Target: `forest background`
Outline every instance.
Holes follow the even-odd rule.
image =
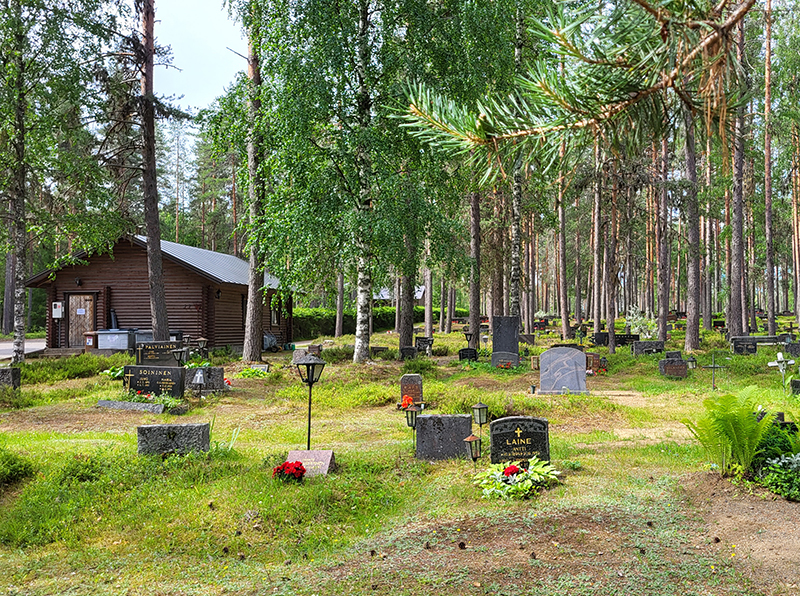
[[[169,62],[169,50],[147,45],[146,17],[153,2],[4,0],[0,5],[2,68],[0,79],[0,191],[4,248],[3,332],[33,330],[44,323],[44,296],[22,290],[20,280],[48,266],[67,263],[76,249],[107,250],[120,235],[145,230],[149,142],[154,144],[158,226],[162,238],[249,258],[253,269],[267,268],[296,292],[296,304],[357,308],[356,361],[368,354],[370,297],[380,288],[392,288],[399,306],[396,324],[402,345],[411,345],[413,287],[422,283],[440,306],[444,326],[456,305],[470,307],[470,316],[519,314],[527,330],[538,315],[561,316],[565,338],[574,332],[568,321],[591,320],[594,328],[635,311],[657,319],[659,336],[666,336],[668,310],[688,311],[686,350],[698,348],[697,329],[724,315],[733,336],[750,332],[763,309],[773,334],[775,312],[798,312],[800,249],[800,143],[797,82],[800,69],[797,1],[677,2],[556,3],[502,0],[496,2],[232,1],[225,4],[250,39],[249,66],[210,107],[189,115],[145,87],[148,61]],[[147,134],[148,105],[156,124],[151,142]]]

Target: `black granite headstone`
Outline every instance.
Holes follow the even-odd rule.
[[[494,316],[492,325],[493,329],[492,346],[494,352],[505,352],[519,354],[519,330],[520,320],[519,316]]]
[[[403,346],[399,348],[401,360],[411,359],[416,358],[418,352],[416,347],[410,346]]]
[[[503,352],[494,350],[491,357],[492,361],[492,366],[506,368],[519,366],[519,354],[512,352]]]
[[[0,387],[5,387],[9,386],[15,389],[19,389],[21,384],[21,369],[14,367],[0,367]]]
[[[634,356],[637,356],[645,354],[651,354],[664,351],[664,341],[658,340],[642,340],[638,341],[632,342],[631,349]]]
[[[680,351],[666,351],[665,355],[665,359],[670,360],[674,359],[675,360],[682,360],[682,355]]]
[[[129,365],[124,367],[124,387],[133,392],[164,394],[176,397],[182,397],[184,387],[185,369],[181,367],[149,366],[139,366]]]
[[[416,420],[416,459],[436,460],[460,457],[469,457],[469,446],[464,441],[472,432],[472,416],[468,414],[460,414],[456,415],[419,415]]]
[[[669,377],[684,378],[688,377],[688,366],[687,362],[681,359],[664,359],[659,361],[659,371],[661,375]]]
[[[544,461],[550,461],[548,420],[541,418],[517,416],[497,419],[490,423],[491,447],[491,460],[493,464],[513,461],[528,460],[535,456]]]
[[[459,360],[476,361],[478,360],[478,354],[476,348],[461,348],[458,353],[459,357]]]
[[[168,342],[142,342],[136,344],[136,364],[144,366],[155,366],[178,367],[179,363],[175,358],[172,351],[183,348],[182,342],[176,341]],[[185,360],[185,355],[181,358]]]

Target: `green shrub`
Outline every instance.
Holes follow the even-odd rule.
[[[781,456],[795,453],[792,445],[798,440],[795,433],[791,433],[778,426],[773,424],[766,431],[758,447],[758,452],[753,460],[752,465],[754,471],[758,471],[762,469],[768,460],[780,458]]]
[[[800,501],[800,454],[785,455],[775,459],[769,460],[765,476],[761,479],[761,483],[771,491],[793,501]]]
[[[482,497],[489,499],[501,499],[505,500],[530,498],[543,489],[558,483],[558,472],[547,462],[543,462],[534,456],[528,463],[527,468],[522,463],[518,465],[506,463],[492,464],[487,470],[475,475],[473,484],[482,488]]]
[[[240,372],[237,376],[240,378],[266,378],[269,373],[265,370],[261,369],[247,368]]]
[[[29,392],[24,393],[21,389],[8,386],[0,388],[0,408],[20,409],[34,405],[35,401]]]
[[[427,374],[434,373],[437,369],[436,365],[431,359],[418,357],[416,358],[405,360],[402,369],[402,374]]]
[[[395,349],[388,349],[388,350],[380,352],[375,355],[375,358],[381,360],[397,360],[399,357],[399,350]]]
[[[28,360],[20,365],[22,383],[28,385],[43,383],[52,383],[68,379],[85,378],[95,376],[105,370],[134,363],[133,357],[124,352],[108,356],[102,356],[91,354],[83,354],[65,358]]]
[[[321,356],[326,363],[338,363],[352,361],[354,356],[354,349],[351,347],[331,347],[323,350]]]
[[[0,487],[12,484],[33,475],[34,471],[34,466],[29,460],[22,456],[4,448],[0,447]]]
[[[709,458],[723,476],[751,474],[753,470],[753,462],[763,438],[774,420],[774,415],[767,414],[759,420],[756,415],[754,401],[756,387],[750,386],[736,395],[724,395],[703,401],[707,414],[695,424],[687,420],[683,421],[705,450]]]
[[[432,355],[435,356],[439,357],[448,356],[449,354],[449,348],[446,346],[438,346],[432,348]]]

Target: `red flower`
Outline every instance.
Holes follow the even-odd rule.
[[[302,463],[298,461],[294,462],[286,462],[274,468],[272,476],[281,480],[288,480],[293,479],[299,481],[305,475],[306,470]]]
[[[402,409],[406,409],[411,406],[414,402],[412,397],[408,395],[404,395],[402,399],[401,407]]]
[[[510,465],[503,472],[506,477],[509,477],[520,472],[520,468],[518,466],[514,465]]]

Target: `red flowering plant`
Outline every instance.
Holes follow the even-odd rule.
[[[299,460],[294,462],[285,462],[273,469],[272,477],[285,482],[289,482],[293,481],[297,482],[301,482],[307,470]]]
[[[411,406],[414,402],[413,398],[409,395],[405,395],[402,397],[401,408],[404,410]]]
[[[549,462],[545,462],[534,456],[526,462],[493,464],[485,471],[479,473],[474,476],[473,483],[481,488],[483,497],[489,499],[525,499],[530,498],[542,490],[558,483],[559,472],[552,467]]]

